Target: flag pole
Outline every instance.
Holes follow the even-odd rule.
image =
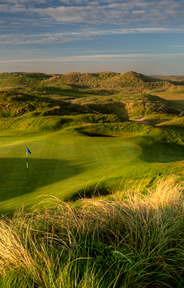
[[[26,161],[27,175],[27,179],[28,177],[28,152],[26,150]]]

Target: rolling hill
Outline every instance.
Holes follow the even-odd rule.
[[[179,108],[177,104],[162,98],[156,95],[155,91],[167,91],[174,85],[167,81],[163,81],[133,72],[126,72],[121,74],[106,72],[100,73],[69,73],[65,75],[53,75],[37,73],[4,73],[0,74],[0,114],[2,118],[8,118],[24,116],[26,115],[30,117],[51,116],[76,115],[83,114],[112,114],[117,116],[123,120],[128,120],[129,118],[142,116],[159,113],[175,114],[177,115],[181,113],[182,107]],[[173,86],[177,89],[178,86]]]

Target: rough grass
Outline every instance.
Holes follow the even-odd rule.
[[[31,213],[27,214],[23,211],[17,211],[11,219],[3,217],[0,222],[0,284],[2,288],[17,287],[36,287],[49,288],[78,287],[89,288],[132,287],[183,287],[184,244],[183,240],[184,232],[183,187],[171,179],[160,180],[152,191],[145,191],[144,196],[137,191],[121,191],[121,197],[113,194],[110,200],[83,199],[72,204],[67,204],[58,200],[54,200],[55,208],[51,209],[44,208],[44,203]]]
[[[142,119],[140,119],[140,122],[145,123],[149,125],[153,125],[153,126],[157,124],[163,123],[164,125],[164,121],[166,125],[167,121],[173,120],[175,119],[179,119],[178,115],[172,114],[168,114],[162,113],[164,114],[154,114],[142,117]]]
[[[130,118],[134,118],[156,114],[169,114],[178,115],[182,111],[174,106],[171,102],[155,95],[151,95],[147,93],[140,93],[136,95],[119,93],[120,94],[116,94],[109,96],[100,95],[96,96],[92,95],[87,97],[82,96],[79,98],[75,99],[75,103],[81,105],[86,105],[91,108],[103,114],[110,110],[111,115],[113,113],[117,115],[121,113],[124,117],[127,114]]]
[[[151,90],[155,90],[165,91],[173,85],[167,81],[149,77],[139,73],[130,71],[121,74],[117,73],[108,72],[94,73],[78,73],[76,72],[72,73],[68,73],[64,75],[56,75],[37,73],[0,73],[0,85],[6,85],[8,84],[33,86],[38,85],[41,87],[53,86],[65,85],[69,85],[73,88],[80,89],[94,89],[106,91],[110,91],[112,93],[119,91],[125,91],[129,93],[139,93],[145,91]]]
[[[129,93],[138,93],[149,90],[165,90],[172,86],[169,82],[156,79],[131,71],[120,74],[118,73],[107,72],[95,73],[79,73],[75,72],[53,77],[43,82],[45,86],[46,85],[51,83],[60,84],[67,84],[73,87],[78,88],[88,88],[101,90],[106,91],[114,92],[121,91],[125,91]]]
[[[159,124],[158,125],[158,126],[163,128],[172,130],[177,131],[181,133],[183,133],[184,131],[184,117],[179,118],[175,119]]]
[[[23,115],[25,116],[29,114],[30,117],[30,112],[35,112],[31,114],[33,118],[35,114],[36,115],[48,116],[53,115],[59,116],[63,115],[84,114],[88,112],[85,107],[72,103],[69,101],[62,100],[58,95],[49,94],[45,94],[45,92],[36,88],[20,88],[20,87],[15,89],[15,88],[3,91],[0,91],[0,116],[3,120],[3,118],[13,118],[18,117]]]
[[[92,123],[88,123],[83,125],[79,125],[74,128],[74,130],[85,135],[92,136],[118,136],[129,137],[141,135],[145,135],[151,133],[152,129],[152,128],[144,124],[137,122],[130,121],[122,122],[115,122],[107,121],[103,122],[103,117],[101,117],[102,121],[101,123],[100,118],[99,116],[99,120],[96,124],[95,121]],[[112,119],[113,121],[113,117],[110,118],[110,117],[106,119]]]
[[[55,131],[61,129],[62,125],[66,122],[62,117],[55,117],[51,116],[45,117],[30,117],[33,115],[25,116],[14,118],[8,119],[3,119],[0,123],[0,130],[5,131],[15,131],[32,132],[52,131]]]
[[[51,75],[40,73],[0,73],[0,85],[12,84],[16,84],[33,85],[38,84],[40,81],[45,80],[53,76]]]
[[[172,103],[155,95],[149,95],[148,91],[154,91],[152,85],[156,85],[158,91],[161,84],[166,91],[166,82],[160,82],[143,75],[133,72],[127,72],[122,74],[104,73],[92,73],[85,74],[75,73],[71,73],[64,75],[51,75],[35,73],[5,73],[0,75],[0,118],[14,118],[34,112],[43,116],[64,115],[74,115],[90,113],[91,114],[112,114],[117,116],[123,120],[128,120],[129,117],[134,118],[148,115],[165,113],[179,115],[181,110],[175,102]],[[11,86],[7,90],[7,85]],[[83,84],[79,83],[86,82]]]

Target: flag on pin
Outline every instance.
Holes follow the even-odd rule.
[[[29,151],[28,147],[26,147],[26,153],[27,151],[30,155],[31,154],[30,149]]]

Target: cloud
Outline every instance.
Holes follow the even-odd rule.
[[[131,0],[123,2],[103,1],[96,1],[96,5],[90,1],[86,1],[86,6],[80,0],[80,6],[78,1],[70,1],[60,1],[70,6],[63,5],[55,7],[49,7],[43,8],[33,9],[33,12],[37,13],[42,16],[46,15],[54,19],[55,21],[63,23],[73,23],[104,24],[106,23],[111,24],[126,24],[130,25],[139,23],[173,23],[173,21],[176,23],[183,22],[183,16],[184,2],[177,2],[173,0],[158,0],[154,1],[142,0],[137,1],[135,0]]]
[[[18,4],[14,5],[4,4],[0,4],[0,12],[1,14],[6,13],[12,13],[14,14],[22,12],[27,12],[27,11],[26,7],[23,6]]]
[[[118,0],[114,1],[110,0],[98,0],[94,1],[86,0],[58,0],[54,1],[48,0],[9,0],[5,1],[0,1],[0,13],[10,13],[14,14],[21,13],[32,15],[33,20],[38,14],[40,18],[47,17],[47,21],[54,19],[58,23],[81,23],[92,24],[125,25],[132,26],[136,25],[151,24],[158,25],[182,23],[184,22],[183,15],[184,5],[184,1],[177,2],[173,0],[157,0],[153,1],[147,0],[130,0],[122,1]]]
[[[143,28],[139,28],[111,29],[81,29],[74,31],[62,32],[48,33],[26,34],[22,33],[16,34],[6,34],[0,35],[0,45],[10,44],[14,45],[27,44],[49,44],[64,43],[82,40],[87,39],[92,40],[96,37],[104,35],[121,35],[126,34],[149,33],[160,33],[179,32],[184,33],[184,27],[180,28],[181,29],[173,28],[148,27]]]
[[[87,39],[92,40],[96,37],[104,35],[121,35],[126,34],[149,33],[170,33],[177,32],[184,33],[184,26],[179,29],[175,28],[146,27],[144,28],[134,28],[116,29],[118,28],[112,29],[81,29],[74,31],[62,32],[48,33],[26,34],[21,33],[17,34],[6,34],[0,35],[0,44],[2,45],[9,44],[13,45],[28,44],[49,44],[64,43],[82,40]]]
[[[32,44],[55,43],[61,43],[93,38],[99,35],[103,35],[135,33],[150,33],[171,32],[175,31],[180,32],[184,32],[184,20],[183,16],[184,6],[184,0],[177,2],[173,0],[157,0],[153,1],[147,0],[128,0],[124,1],[120,0],[97,0],[95,1],[89,0],[7,0],[0,0],[0,32],[7,34],[10,30],[15,32],[1,39],[1,44]],[[53,33],[45,33],[46,28],[52,29]],[[56,31],[66,31],[66,33],[59,33]]]
[[[35,3],[41,4],[50,2],[52,1],[46,0],[0,0],[0,3],[3,3],[15,5],[20,5],[31,4],[31,5]]]
[[[43,44],[64,43],[74,41],[81,40],[82,37],[80,33],[55,33],[45,33],[41,34],[34,34],[30,35],[20,34],[10,34],[0,35],[0,41],[1,45],[9,44],[13,45],[30,44]]]
[[[161,53],[157,54],[151,53],[153,54],[147,53],[149,54],[136,53],[134,54],[126,54],[108,55],[110,54],[104,55],[84,55],[78,56],[62,57],[50,58],[46,58],[40,59],[42,58],[22,59],[16,59],[0,60],[0,64],[27,63],[31,62],[31,63],[35,62],[36,63],[74,63],[91,62],[95,62],[93,61],[99,62],[116,60],[118,61],[127,59],[130,60],[140,60],[140,61],[144,60],[149,60],[168,59],[177,58],[179,59],[184,58],[184,53],[173,54],[171,53],[163,54]]]

